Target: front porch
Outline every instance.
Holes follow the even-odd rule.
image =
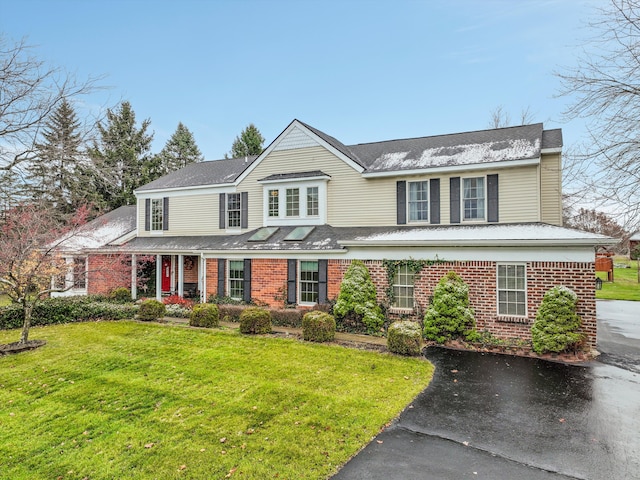
[[[140,297],[151,297],[160,300],[165,296],[176,295],[186,298],[190,298],[202,301],[202,295],[205,291],[204,280],[204,260],[200,255],[182,254],[175,254],[139,255],[133,254],[131,261],[131,292],[132,298],[136,299]]]

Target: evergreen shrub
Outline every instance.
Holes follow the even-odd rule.
[[[165,304],[161,302],[154,299],[149,299],[142,302],[139,307],[137,319],[144,321],[153,321],[164,317],[166,313],[166,309]]]
[[[476,338],[475,322],[473,310],[469,306],[468,286],[456,272],[450,270],[439,282],[434,290],[432,304],[427,308],[424,318],[424,334],[425,338],[441,343],[454,338],[464,337],[470,340]]]
[[[117,303],[128,303],[132,302],[132,299],[130,290],[124,287],[120,287],[111,291],[109,295],[109,299]]]
[[[531,329],[533,349],[536,353],[555,352],[561,352],[573,347],[577,347],[585,338],[583,334],[578,332],[581,325],[581,320],[577,313],[577,295],[567,287],[561,286],[556,286],[547,291],[544,296]]]
[[[240,332],[244,334],[262,334],[271,333],[272,330],[271,315],[269,311],[263,308],[257,307],[250,307],[243,310],[240,316]]]
[[[196,304],[193,308],[189,319],[189,323],[191,326],[212,328],[213,327],[219,327],[219,313],[217,305],[206,303],[204,304]]]
[[[414,356],[420,355],[421,351],[422,337],[422,329],[419,323],[407,320],[393,322],[389,327],[387,334],[387,348],[390,352],[403,355]]]
[[[319,342],[326,342],[334,340],[336,328],[336,322],[333,316],[327,313],[319,311],[310,311],[305,313],[302,319],[303,339],[308,341]]]
[[[366,265],[361,260],[353,260],[345,273],[336,302],[333,308],[333,312],[338,318],[339,323],[349,323],[349,317],[353,316],[356,322],[364,324],[365,329],[367,333],[378,333],[383,325],[385,319],[380,307],[377,303],[376,289]]]

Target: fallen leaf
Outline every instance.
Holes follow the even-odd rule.
[[[225,477],[226,478],[230,478],[232,475],[237,469],[238,468],[232,468],[229,472]]]
[[[184,464],[180,466],[178,470],[178,471],[182,471],[186,469],[188,467]]]
[[[227,439],[226,437],[223,437],[219,439],[220,443],[225,443]]]
[[[144,448],[148,448],[147,449],[151,448],[155,445],[152,441],[151,443],[148,443],[144,445]]]
[[[204,452],[207,450],[205,448],[201,448],[200,451],[200,452]]]
[[[376,441],[378,444],[382,444],[384,442],[382,440],[378,440]]]
[[[560,418],[562,419],[559,419],[560,424],[561,423],[565,423],[565,419],[564,418]]]
[[[462,444],[466,446],[469,446],[469,442],[467,441],[463,441]]]
[[[452,371],[451,369],[451,373],[458,373],[458,370],[457,369],[453,369]]]

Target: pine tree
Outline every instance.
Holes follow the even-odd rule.
[[[248,156],[258,155],[262,153],[263,149],[264,138],[254,124],[249,124],[234,141],[229,155],[225,155],[226,158],[236,158]]]
[[[131,107],[130,103],[125,101],[121,103],[117,109],[107,111],[107,122],[106,126],[101,123],[97,125],[100,137],[93,145],[89,152],[93,163],[96,189],[102,201],[102,205],[108,210],[135,203],[134,190],[149,181],[149,173],[150,151],[153,134],[148,134],[147,130],[150,124],[150,119],[144,120],[138,129],[136,125],[135,114]]]
[[[199,162],[203,160],[203,156],[196,143],[193,135],[189,129],[180,122],[175,131],[155,160],[154,171],[150,172],[150,176],[154,176],[150,180],[182,168],[191,163]]]
[[[84,157],[82,150],[82,138],[79,122],[73,107],[64,99],[58,107],[47,120],[44,126],[42,136],[42,142],[36,144],[37,155],[27,168],[27,184],[33,201],[45,203],[51,205],[53,209],[61,214],[66,214],[75,210],[83,202],[77,197],[83,197],[78,189],[79,185],[76,176],[76,172]]]

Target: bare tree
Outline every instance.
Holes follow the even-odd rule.
[[[511,117],[501,104],[492,111],[488,127],[496,129],[512,126]],[[534,116],[529,107],[525,107],[521,112],[518,118],[518,125],[526,125],[534,122]]]
[[[26,44],[24,40],[13,43],[0,34],[0,170],[10,170],[23,162],[33,158],[39,130],[48,116],[63,100],[91,92],[95,87],[96,78],[90,78],[85,81],[79,81],[73,76],[66,73],[59,68],[49,66],[31,54],[33,47]]]
[[[557,74],[562,83],[561,95],[569,95],[575,99],[565,112],[567,119],[587,118],[588,140],[576,154],[566,159],[578,179],[583,181],[583,190],[596,192],[601,205],[606,202],[623,205],[626,211],[625,225],[630,229],[640,221],[640,130],[638,126],[640,111],[640,0],[611,0],[607,7],[598,9],[596,19],[588,25],[593,29],[593,36],[585,46],[577,67]]]

